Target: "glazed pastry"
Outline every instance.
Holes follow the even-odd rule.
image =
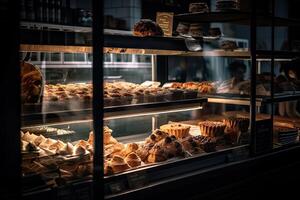
[[[130,168],[130,167],[124,160],[121,156],[115,155],[110,162],[110,165],[113,171],[113,173],[117,173],[122,172]]]
[[[165,151],[164,148],[159,145],[156,144],[149,152],[149,154],[147,160],[149,163],[153,163],[160,162],[167,160],[168,156]]]
[[[169,134],[166,132],[162,130],[157,129],[155,130],[154,130],[152,134],[146,139],[146,143],[154,143],[158,142],[163,139],[167,137]]]
[[[126,156],[125,160],[127,164],[131,167],[136,167],[141,165],[141,160],[140,158],[136,153],[132,152]]]
[[[187,151],[192,154],[197,154],[205,152],[201,149],[199,144],[194,140],[192,136],[190,136],[185,138],[184,138],[180,140],[181,143],[185,151]]]
[[[168,133],[169,135],[173,135],[177,137],[178,138],[183,138],[188,136],[189,134],[190,126],[178,123],[170,123],[172,124],[167,124],[160,127],[160,129]]]
[[[141,160],[145,162],[145,160],[146,162],[149,155],[149,151],[154,147],[154,143],[147,143],[145,144],[138,149],[136,153],[137,153],[137,154],[141,159]]]
[[[136,36],[142,36],[140,37],[149,36],[163,36],[163,34],[164,34],[162,29],[158,24],[151,20],[147,19],[142,19],[134,25],[133,35]]]
[[[169,136],[157,143],[157,145],[161,146],[164,150],[167,157],[168,158],[170,158],[178,156],[182,156],[183,154],[183,150],[182,146],[179,141],[178,142],[175,136]]]
[[[208,137],[200,135],[201,136],[197,136],[193,137],[194,141],[206,152],[211,152],[216,151],[216,147],[217,143],[215,138]]]
[[[216,137],[223,136],[224,134],[224,130],[226,126],[223,122],[211,121],[205,121],[198,123],[198,124],[200,128],[201,135],[211,137]]]

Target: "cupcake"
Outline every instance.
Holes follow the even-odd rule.
[[[226,126],[223,122],[211,121],[203,121],[198,124],[200,128],[201,135],[211,137],[216,137],[223,136],[224,134],[224,130]]]
[[[161,126],[160,125],[160,129],[166,132],[170,135],[173,135],[177,137],[178,138],[183,138],[189,136],[189,134],[190,126],[178,123],[170,123],[172,124],[168,124]]]

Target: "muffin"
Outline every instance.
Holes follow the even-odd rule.
[[[226,126],[223,122],[213,121],[203,121],[198,124],[200,128],[200,131],[202,136],[215,137],[219,137],[224,135],[224,130]]]
[[[149,152],[149,155],[147,159],[148,162],[151,163],[161,162],[167,160],[167,158],[168,158],[166,153],[164,149],[164,148],[159,145],[156,144]]]
[[[194,23],[190,24],[190,25],[188,34],[193,37],[203,37],[204,33],[202,25],[198,23]]]
[[[160,126],[160,129],[166,132],[170,135],[173,135],[177,137],[178,138],[183,138],[189,136],[189,134],[190,126],[178,123],[172,123],[170,124],[166,124],[162,126]]]

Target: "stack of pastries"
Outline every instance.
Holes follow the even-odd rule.
[[[161,126],[161,129],[154,130],[144,141],[137,143],[122,144],[115,139],[112,135],[112,130],[107,127],[104,127],[104,161],[105,159],[104,170],[105,175],[113,174],[125,171],[137,167],[154,163],[166,161],[172,158],[185,157],[191,155],[215,151],[217,143],[215,139],[211,137],[201,136],[193,136],[189,134],[190,126],[178,123],[168,124]]]
[[[44,88],[43,101],[49,101],[53,102],[62,101],[74,100],[91,101],[92,97],[92,84],[90,83],[72,83],[68,84],[46,84]]]
[[[94,141],[93,137],[93,133],[90,133],[88,141],[80,140],[72,144],[73,143],[68,142],[66,143],[62,141],[44,137],[43,135],[36,135],[29,132],[25,133],[21,132],[21,150],[23,154],[22,167],[22,171],[23,175],[35,173],[39,174],[42,176],[47,176],[48,180],[54,180],[58,177],[64,178],[66,180],[71,180],[77,177],[87,176],[92,174],[92,163],[93,145]],[[52,179],[47,174],[55,169],[55,173],[51,174]]]

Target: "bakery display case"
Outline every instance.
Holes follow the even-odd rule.
[[[172,188],[172,181],[186,178],[194,174],[248,160],[261,155],[299,145],[299,116],[297,102],[300,96],[296,69],[299,53],[295,47],[286,51],[276,49],[275,41],[278,42],[275,32],[276,27],[285,27],[277,32],[286,36],[288,32],[296,32],[299,20],[276,15],[274,1],[268,3],[268,12],[262,12],[248,1],[169,1],[143,0],[133,1],[103,1],[104,10],[100,10],[100,3],[94,3],[92,8],[92,1],[73,1],[63,0],[44,3],[32,0],[28,5],[21,1],[20,44],[21,98],[21,109],[20,146],[23,196],[29,198],[44,191],[50,192],[54,198],[92,199],[98,197],[109,199],[120,199],[132,197],[137,191],[149,191],[153,187],[169,183]],[[265,39],[265,28],[270,32],[269,41]]]

